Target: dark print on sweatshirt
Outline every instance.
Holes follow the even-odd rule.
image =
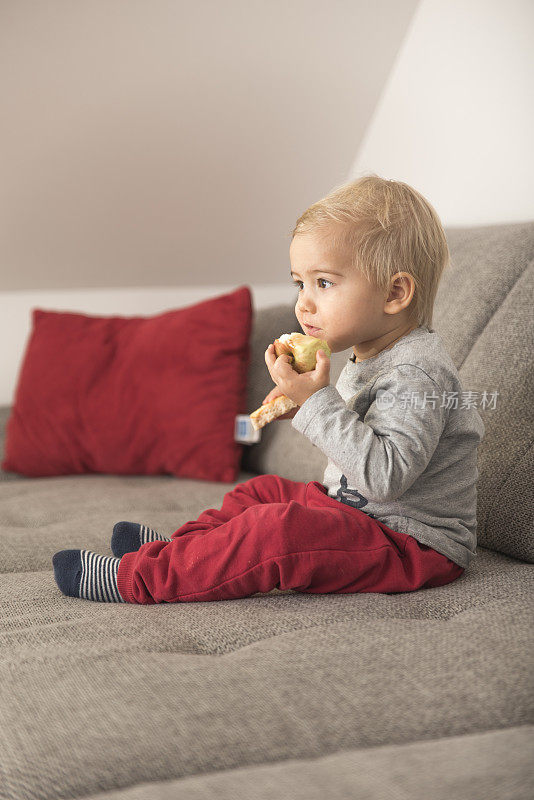
[[[354,489],[347,489],[348,482],[346,477],[343,473],[340,479],[341,486],[337,491],[337,496],[338,500],[355,508],[362,508],[368,504],[368,499],[356,490]]]

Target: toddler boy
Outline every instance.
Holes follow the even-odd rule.
[[[330,383],[329,358],[320,350],[314,371],[298,375],[285,354],[277,359],[271,344],[265,354],[266,365],[276,386],[266,400],[285,393],[299,406],[283,416],[329,458],[322,482],[297,482],[274,475],[258,475],[225,494],[221,509],[209,509],[183,525],[168,538],[137,522],[116,523],[111,542],[112,558],[81,550],[62,550],[53,556],[55,579],[63,594],[108,602],[152,603],[227,600],[278,589],[310,593],[402,592],[445,585],[459,577],[476,554],[476,511],[477,447],[484,434],[484,424],[475,408],[461,405],[462,388],[457,371],[432,323],[433,304],[441,275],[450,257],[440,218],[427,200],[409,185],[368,175],[338,188],[303,212],[294,229],[290,249],[291,273],[298,289],[295,313],[304,333],[326,340],[332,352],[354,350],[334,387]]]

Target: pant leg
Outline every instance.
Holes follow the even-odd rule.
[[[318,483],[285,482],[277,476],[260,476],[264,479],[244,489],[238,487],[225,496],[223,516],[215,512],[211,529],[205,531],[201,537],[184,533],[167,542],[158,541],[145,544],[138,551],[124,555],[118,567],[118,589],[125,600],[132,603],[187,602],[237,599],[276,588],[315,593],[392,592],[414,591],[432,580],[437,563],[433,556],[427,563],[423,557],[405,558],[409,536],[391,530],[363,512],[340,503],[327,495],[325,487]],[[250,502],[246,497],[259,498],[273,498],[263,502]]]
[[[464,573],[465,569],[444,555],[419,542],[415,538],[410,536],[407,542],[405,557],[410,574],[411,581],[415,584],[420,584],[421,588],[433,588],[445,585],[457,579]]]
[[[171,535],[171,539],[188,534],[195,534],[204,533],[223,524],[253,505],[276,502],[286,502],[291,498],[302,502],[306,495],[306,484],[286,479],[274,474],[261,474],[237,485],[225,495],[220,509],[211,508],[202,512],[196,520],[192,520],[185,523]]]

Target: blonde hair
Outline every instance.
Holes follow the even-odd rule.
[[[310,233],[326,241],[334,248],[349,251],[352,266],[360,270],[374,286],[386,293],[392,276],[398,272],[407,272],[414,278],[415,290],[409,307],[410,319],[419,326],[432,326],[433,306],[442,272],[451,260],[446,238],[440,219],[434,208],[421,194],[406,183],[385,179],[372,173],[335,188],[325,197],[311,205],[299,218],[290,237]]]

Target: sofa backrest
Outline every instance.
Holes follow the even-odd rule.
[[[534,377],[532,363],[534,335],[534,226],[533,222],[445,229],[452,259],[450,268],[444,271],[435,302],[432,326],[441,336],[459,372],[464,392],[471,391],[485,426],[485,435],[478,452],[478,481],[477,536],[479,545],[534,564]],[[262,429],[262,441],[246,448],[242,459],[243,469],[260,473],[275,473],[296,481],[322,481],[327,459],[310,441],[292,428],[291,420],[274,422]],[[273,385],[263,357],[267,345],[282,333],[300,330],[292,305],[283,305],[254,312],[251,348],[251,366],[248,391],[248,409],[254,411]],[[331,383],[335,384],[340,372],[351,353],[350,349],[332,357]],[[483,392],[488,401],[483,408]]]
[[[7,422],[11,413],[12,407],[7,405],[0,406],[0,462],[3,460],[5,451],[6,428]],[[2,470],[0,466],[0,480],[13,480],[21,478],[17,473],[9,472]]]

